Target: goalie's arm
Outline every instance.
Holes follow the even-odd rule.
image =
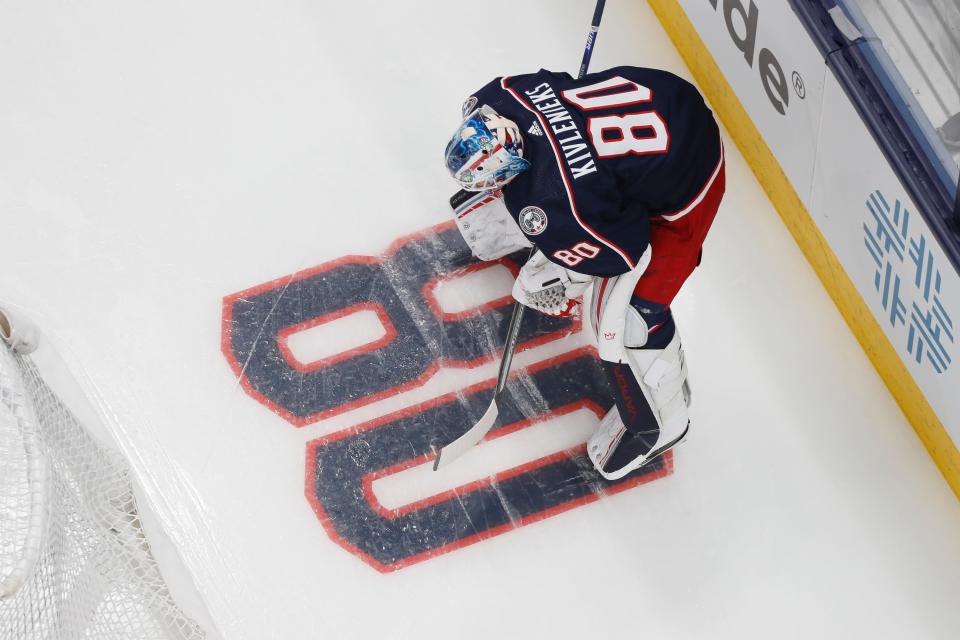
[[[546,256],[550,261],[579,273],[608,278],[634,270],[648,247],[650,234],[649,218],[644,211],[620,208],[621,204],[612,201],[605,190],[603,197],[593,196],[593,190],[579,193],[574,205],[570,205],[570,199],[566,191],[556,189],[543,193],[538,192],[539,200],[537,206],[528,206],[507,188],[507,201],[512,210],[517,209],[519,226]],[[612,190],[616,187],[605,182],[593,188]],[[530,236],[530,229],[538,232]]]

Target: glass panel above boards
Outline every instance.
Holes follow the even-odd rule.
[[[888,57],[892,86],[900,89],[909,112],[916,118],[917,135],[929,139],[931,159],[943,169],[939,179],[950,185],[950,192],[956,195],[960,160],[960,0],[842,0],[842,4],[867,39],[877,39]]]

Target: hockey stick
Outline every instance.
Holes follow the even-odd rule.
[[[480,420],[462,435],[439,450],[434,462],[433,469],[435,471],[457,459],[483,439],[496,422],[499,412],[499,401],[505,389],[510,370],[522,320],[526,307],[515,301],[508,329],[504,350],[499,369],[495,392],[490,404]],[[578,74],[578,79],[584,77],[587,72],[606,0],[597,0],[580,68]],[[533,247],[529,255],[533,255],[537,248]]]
[[[515,349],[521,323],[526,306],[515,302],[509,326],[503,354],[498,373],[497,383],[492,401],[479,421],[461,436],[439,450],[434,462],[433,471],[457,459],[480,441],[495,424],[499,411],[499,400],[505,389]]]
[[[589,31],[581,64],[578,74],[578,79],[583,78],[587,73],[592,54],[593,48],[605,5],[606,0],[597,0],[597,2]]]

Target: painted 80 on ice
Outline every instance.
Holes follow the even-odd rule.
[[[516,274],[522,256],[493,263],[476,263],[453,224],[444,224],[396,241],[383,257],[349,256],[224,297],[221,349],[247,394],[297,428],[421,385],[442,367],[471,369],[498,356],[513,302],[508,294],[455,313],[444,312],[435,295],[439,285],[500,263]],[[558,452],[396,508],[382,505],[373,488],[374,481],[431,461],[434,450],[463,433],[485,410],[495,381],[491,380],[462,391],[441,396],[307,443],[305,495],[330,538],[380,571],[392,571],[664,475],[672,468],[669,456],[644,474],[613,485],[597,477],[581,448]],[[493,439],[572,411],[587,410],[600,417],[612,401],[592,349],[579,349],[534,365],[511,384],[498,426],[488,437]],[[374,314],[384,329],[379,339],[304,363],[291,349],[291,339],[297,334],[358,313]],[[579,321],[526,314],[517,350],[556,340],[579,329]]]

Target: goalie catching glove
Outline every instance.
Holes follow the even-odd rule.
[[[548,260],[541,251],[536,251],[521,269],[513,288],[512,295],[520,303],[547,315],[558,317],[577,316],[583,295],[595,278],[591,276],[571,271]]]

